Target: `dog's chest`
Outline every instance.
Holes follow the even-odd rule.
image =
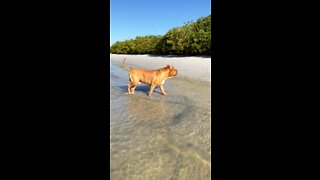
[[[165,82],[165,79],[161,82],[162,86]]]

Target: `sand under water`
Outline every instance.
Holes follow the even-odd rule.
[[[127,95],[128,72],[120,68],[119,63],[110,63],[111,76],[111,82],[110,86],[111,94],[110,111],[111,115],[110,124],[110,176],[112,180],[121,180],[172,179],[177,180],[198,179],[200,180],[211,179],[211,99],[210,82],[202,81],[178,76],[167,80],[164,87],[168,95],[164,97],[161,93],[159,88],[155,89],[152,97],[148,97],[149,86],[142,84],[138,85],[134,95]],[[142,63],[140,67],[144,67]]]

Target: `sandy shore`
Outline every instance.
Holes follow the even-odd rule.
[[[126,63],[128,66],[135,67],[150,69],[158,69],[167,65],[171,65],[175,67],[179,72],[178,77],[184,78],[203,81],[207,82],[211,82],[211,57],[178,57],[162,56],[144,55],[140,55],[110,54],[111,63],[116,64],[121,64],[124,57],[126,57]]]

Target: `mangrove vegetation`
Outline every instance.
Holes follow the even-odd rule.
[[[170,29],[165,35],[161,36],[155,36],[151,35],[145,36],[137,36],[136,38],[123,41],[118,41],[113,44],[110,48],[110,52],[114,54],[146,54],[169,55],[184,55],[188,56],[199,55],[211,55],[211,15],[199,18],[196,22],[186,22],[183,26]]]

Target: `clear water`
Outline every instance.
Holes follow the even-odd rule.
[[[149,86],[142,84],[138,85],[134,95],[127,95],[128,72],[120,68],[118,65],[110,64],[111,74],[110,94],[111,102],[110,111],[111,115],[110,128],[110,175],[112,180],[140,180],[159,179],[163,180],[167,179],[182,180],[202,180],[210,179],[211,165],[211,110],[210,83],[194,81],[180,78],[178,76],[167,80],[164,87],[168,95],[164,96],[160,93],[160,89],[156,88],[151,98],[148,96]]]

